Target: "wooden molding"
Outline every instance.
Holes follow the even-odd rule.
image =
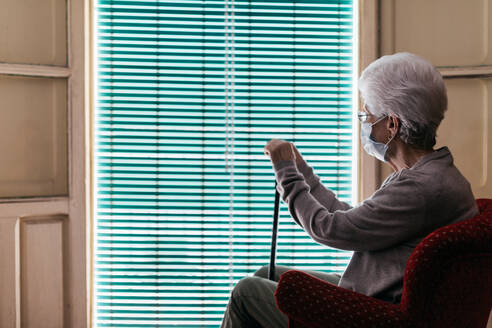
[[[379,24],[378,20],[379,14],[379,0],[362,0],[359,3],[359,75],[368,65],[379,57]],[[359,158],[358,169],[358,202],[370,197],[379,186],[380,176],[380,167],[376,159],[368,155],[359,144],[358,151]]]
[[[468,77],[471,78],[484,77],[488,77],[492,76],[492,66],[471,66],[467,67],[437,67],[443,78],[464,78]]]
[[[16,64],[0,63],[0,74],[9,75],[16,75],[25,76],[40,77],[63,78],[67,78],[71,76],[71,70],[66,67],[51,66],[41,65],[32,65]]]
[[[40,198],[14,202],[15,201],[0,203],[0,211],[2,214],[0,218],[1,220],[4,217],[15,217],[38,216],[43,216],[49,214],[56,213],[60,213],[64,214],[68,213],[69,207],[69,201],[67,197],[59,198],[46,199]]]

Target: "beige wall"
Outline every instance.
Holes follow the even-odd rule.
[[[0,5],[0,152],[2,156],[0,163],[0,296],[0,327],[86,327],[88,322],[87,281],[86,249],[89,225],[86,216],[88,205],[88,151],[87,132],[88,112],[86,108],[85,47],[87,0],[1,0]]]
[[[492,80],[487,76],[492,76],[492,0],[411,0],[382,0],[380,11],[380,54],[384,55],[404,51],[415,53],[432,61],[440,70],[444,76],[449,98],[449,108],[438,131],[437,147],[445,145],[449,147],[454,157],[456,165],[472,184],[473,191],[476,197],[490,197],[492,193],[492,134],[492,106],[489,99],[492,95]],[[382,180],[391,172],[389,166],[383,165],[381,175]]]

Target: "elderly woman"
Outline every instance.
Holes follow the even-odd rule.
[[[392,303],[399,303],[402,292],[404,271],[408,258],[418,243],[427,235],[439,227],[475,216],[479,213],[469,184],[454,165],[452,155],[447,147],[434,150],[437,129],[447,107],[447,94],[441,75],[430,62],[413,54],[400,53],[382,57],[367,67],[360,78],[359,87],[364,104],[363,111],[358,114],[361,122],[361,142],[366,152],[382,161],[387,161],[394,171],[371,197],[354,208],[338,200],[334,193],[324,187],[293,144],[280,140],[271,140],[264,148],[273,163],[279,190],[294,220],[317,242],[335,248],[354,251],[351,261],[341,278],[333,274],[310,272],[320,278],[348,289]],[[287,318],[276,309],[273,293],[277,283],[267,280],[265,266],[252,277],[242,279],[233,289],[222,327],[287,327]],[[277,267],[279,275],[289,268]]]

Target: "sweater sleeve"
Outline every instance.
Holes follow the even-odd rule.
[[[345,202],[339,201],[334,193],[329,189],[323,186],[321,182],[319,177],[314,173],[312,168],[304,160],[301,164],[297,164],[296,166],[298,170],[302,175],[305,181],[309,187],[309,191],[317,201],[325,207],[330,211],[341,210],[347,210],[353,207]],[[292,161],[281,161],[278,163],[274,164],[274,170],[277,171],[283,168],[283,167],[291,165]]]
[[[347,210],[330,210],[331,206],[326,206],[318,201],[309,191],[309,186],[297,169],[294,162],[290,161],[281,165],[276,172],[279,190],[283,200],[288,204],[289,211],[296,222],[317,242],[339,249],[359,251],[370,251],[383,249],[420,235],[425,217],[425,198],[415,181],[408,177],[401,176],[377,191],[368,199],[358,206]]]

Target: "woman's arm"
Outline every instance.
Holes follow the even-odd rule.
[[[347,210],[337,210],[333,212],[319,202],[310,192],[310,188],[296,168],[294,161],[283,161],[277,164],[276,176],[280,193],[283,199],[287,204],[292,217],[316,241],[334,248],[358,251],[372,251],[386,248],[410,239],[421,234],[426,217],[425,197],[413,179],[404,178],[393,181],[384,188],[380,189],[371,197],[358,206]]]
[[[343,202],[338,200],[333,192],[327,188],[323,186],[320,180],[319,176],[316,175],[311,167],[306,162],[303,157],[294,144],[292,146],[295,156],[295,161],[298,171],[302,173],[304,179],[310,188],[310,193],[317,199],[319,203],[326,207],[329,211],[333,212],[337,210],[347,210],[353,207],[345,202]],[[278,168],[274,165],[275,172]]]
[[[336,195],[329,189],[323,186],[321,182],[319,177],[313,173],[313,169],[305,163],[304,166],[295,165],[295,166],[303,178],[305,182],[309,187],[308,189],[310,194],[322,205],[331,212],[338,210],[347,210],[353,207],[350,205],[337,199]],[[282,161],[274,164],[274,168],[275,172],[276,172],[287,166],[292,165],[292,161]],[[279,183],[276,188],[281,192],[281,186]]]

